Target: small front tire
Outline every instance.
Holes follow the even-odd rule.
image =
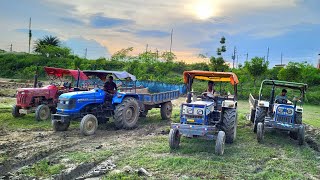
[[[80,131],[83,135],[88,136],[93,135],[96,131],[98,126],[98,122],[97,118],[93,115],[92,114],[88,114],[82,118],[80,125]]]
[[[257,125],[257,141],[260,143],[262,143],[264,139],[264,124],[261,122],[260,121]]]
[[[39,105],[36,110],[35,113],[35,118],[37,121],[41,121],[48,120],[50,118],[51,114],[51,112],[49,106],[48,106],[44,104],[40,105]]]
[[[181,137],[178,129],[171,129],[169,135],[169,143],[170,149],[177,149],[179,147],[180,143],[180,137]]]
[[[19,111],[21,108],[16,105],[15,104],[12,108],[12,116],[16,118],[19,117],[26,115],[24,114],[20,114]]]
[[[218,155],[222,155],[224,154],[224,150],[225,144],[226,136],[224,131],[219,131],[216,139],[215,150],[215,154]]]

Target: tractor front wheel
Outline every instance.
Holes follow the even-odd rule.
[[[51,112],[49,106],[48,106],[44,104],[40,105],[39,105],[36,110],[35,113],[35,117],[37,121],[49,120],[48,119],[50,118],[51,114]]]
[[[170,100],[169,102],[168,102],[161,104],[161,116],[163,120],[167,120],[171,118],[172,112],[172,104]]]
[[[169,143],[170,149],[177,149],[179,147],[180,143],[180,137],[181,137],[179,133],[179,130],[177,129],[171,129],[169,135]]]
[[[67,131],[67,130],[70,125],[70,121],[64,122],[56,121],[52,121],[53,130],[56,131]]]
[[[225,109],[223,115],[222,125],[222,129],[225,133],[226,137],[226,143],[233,143],[236,137],[237,119],[237,110],[235,109]]]
[[[125,98],[120,104],[116,106],[114,118],[114,121],[117,128],[131,129],[135,127],[136,127],[139,115],[139,105],[136,99],[131,97],[127,97],[129,98]]]
[[[12,116],[16,118],[19,117],[26,115],[24,114],[20,114],[19,111],[21,108],[16,105],[15,104],[12,108]]]
[[[219,131],[216,139],[215,150],[215,154],[218,155],[223,155],[224,153],[224,148],[226,139],[226,135],[224,131]]]
[[[250,113],[250,117],[249,115],[251,123],[254,123],[255,116],[256,110],[255,109],[251,109]]]
[[[256,134],[257,130],[257,124],[260,122],[264,122],[265,117],[267,112],[266,111],[265,109],[261,107],[257,107],[256,110],[254,122],[254,125],[253,130]]]
[[[303,145],[305,140],[305,128],[302,124],[302,127],[301,125],[298,131],[298,143],[299,145]]]
[[[261,122],[260,121],[257,125],[257,141],[260,143],[262,143],[264,139],[264,124]]]
[[[88,136],[93,135],[97,129],[98,125],[98,121],[96,117],[95,116],[91,114],[88,114],[82,118],[80,125],[80,131],[83,135]]]

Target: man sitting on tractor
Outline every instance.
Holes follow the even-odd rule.
[[[281,93],[281,94],[276,96],[275,101],[276,103],[285,104],[286,104],[288,100],[287,99],[287,95],[286,97],[287,90],[285,89],[283,89]]]
[[[213,98],[214,96],[215,91],[214,88],[214,84],[215,86],[214,82],[210,81],[208,81],[208,86],[207,90],[203,93],[203,95]]]
[[[117,86],[113,81],[113,76],[109,76],[108,81],[105,82],[104,87],[104,91],[108,92],[107,93],[106,99],[107,101],[111,99],[112,99],[113,95],[115,94],[117,90]]]

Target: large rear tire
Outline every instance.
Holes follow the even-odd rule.
[[[80,125],[80,131],[83,135],[88,136],[93,135],[96,131],[98,126],[98,122],[97,118],[93,115],[92,114],[88,114],[82,118]]]
[[[136,99],[131,97],[127,97],[129,98],[125,98],[118,106],[117,104],[114,117],[114,121],[117,128],[131,129],[135,127],[136,127],[139,115],[139,105]]]
[[[299,145],[303,145],[305,140],[305,128],[303,124],[299,129],[298,132],[298,143]]]
[[[251,109],[250,112],[250,117],[249,115],[251,123],[254,123],[255,116],[256,110],[255,109]]]
[[[223,155],[224,153],[224,148],[225,144],[226,136],[224,131],[219,131],[216,139],[215,150],[215,154],[218,155]]]
[[[179,148],[180,142],[180,137],[181,137],[179,133],[179,130],[177,129],[171,129],[169,135],[169,143],[170,149],[175,149]]]
[[[161,105],[161,116],[163,120],[167,120],[171,118],[172,114],[172,105],[171,101],[167,102],[166,102],[162,104]]]
[[[264,122],[265,117],[267,112],[266,112],[265,108],[257,107],[256,110],[255,118],[254,121],[253,130],[256,134],[257,130],[257,124],[260,122]]]
[[[70,125],[70,121],[64,122],[63,123],[59,121],[52,121],[53,130],[56,131],[67,131],[67,130]]]
[[[260,121],[257,125],[257,139],[258,143],[262,143],[264,139],[264,124],[261,122]]]
[[[20,114],[19,111],[21,108],[16,105],[15,104],[12,108],[12,116],[16,118],[19,117],[26,115],[24,114]]]
[[[48,120],[50,118],[51,114],[50,108],[47,105],[43,104],[41,105],[39,105],[36,110],[35,113],[35,118],[37,121],[41,121]]]
[[[225,133],[226,138],[225,142],[231,144],[235,140],[236,136],[237,117],[237,110],[235,109],[225,109],[223,115],[222,125],[221,127],[222,129]]]

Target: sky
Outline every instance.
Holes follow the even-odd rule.
[[[11,43],[14,51],[28,51],[28,30],[29,18],[32,17],[32,42],[46,35],[53,35],[61,39],[63,45],[71,48],[74,54],[84,57],[87,48],[87,58],[94,59],[101,57],[109,57],[118,50],[129,47],[134,47],[133,56],[145,51],[147,43],[149,50],[169,51],[171,31],[173,29],[172,51],[177,55],[178,60],[191,63],[209,60],[199,59],[198,54],[204,54],[208,56],[216,55],[216,50],[219,46],[219,41],[222,36],[226,37],[227,52],[223,55],[226,60],[232,62],[231,57],[235,46],[237,56],[235,64],[243,64],[245,60],[256,56],[268,58],[270,65],[280,64],[282,54],[282,61],[285,65],[290,61],[300,62],[305,61],[314,65],[318,62],[320,50],[320,0],[315,0],[173,0],[72,0],[2,0],[0,4],[0,49],[9,50]],[[269,57],[267,55],[269,46]]]

